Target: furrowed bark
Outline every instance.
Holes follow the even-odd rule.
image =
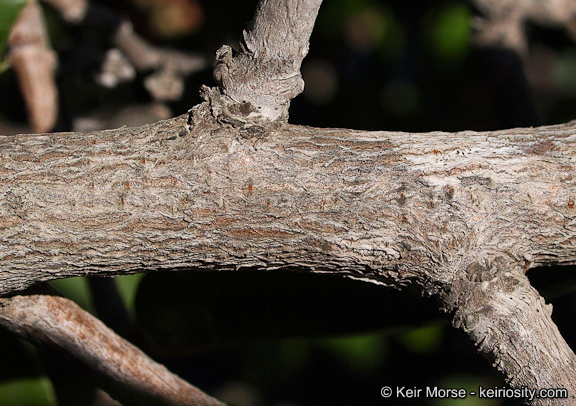
[[[187,405],[210,406],[223,406],[224,404],[212,398],[170,372],[165,368],[152,360],[136,347],[118,336],[97,319],[67,299],[58,296],[34,295],[19,295],[0,299],[0,325],[27,340],[44,348],[54,348],[68,353],[94,373],[101,387],[124,405],[144,405],[183,406]]]
[[[523,282],[523,271],[535,265],[576,264],[576,128],[575,124],[485,133],[475,132],[415,134],[308,128],[284,124],[266,127],[226,124],[214,118],[207,102],[185,116],[143,127],[84,134],[77,133],[0,137],[0,268],[0,285],[3,293],[21,289],[34,282],[81,275],[108,275],[160,270],[205,270],[253,267],[269,270],[298,267],[304,271],[338,273],[395,287],[412,286],[426,295],[439,298],[445,309],[454,314],[455,324],[471,331],[480,351],[493,358],[504,345],[509,356],[494,358],[512,386],[519,382],[530,388],[541,389],[541,378],[526,374],[516,379],[519,370],[530,369],[538,356],[559,387],[568,383],[556,373],[574,365],[574,356],[553,328],[551,320],[531,304],[524,313],[511,309],[513,301],[537,303],[536,297],[510,293],[511,301],[495,305],[504,295],[485,295],[487,307],[511,308],[500,312],[471,304],[475,294],[490,285],[500,286],[508,274]],[[461,320],[489,315],[494,326],[511,327],[495,337],[503,338],[515,334],[514,325],[529,325],[534,332],[525,339],[536,348],[558,348],[566,366],[558,365],[537,351],[527,352],[523,345],[506,346],[503,341],[489,341],[496,328],[475,329]],[[487,259],[512,266],[508,267],[486,265]]]
[[[194,111],[197,123],[187,134],[186,116],[144,127],[85,134],[73,133],[0,137],[0,267],[1,293],[25,288],[33,282],[80,275],[108,275],[167,269],[235,269],[254,266],[268,269],[301,265],[312,270],[339,272],[402,284],[433,279],[450,281],[456,272],[492,252],[506,252],[507,256],[528,266],[576,263],[576,182],[574,158],[576,139],[574,125],[569,125],[478,134],[474,132],[417,134],[320,129],[287,125],[255,135],[250,127],[238,129],[215,122],[204,104]]]
[[[453,314],[453,325],[463,330],[474,342],[479,352],[485,356],[496,370],[502,374],[511,388],[517,391],[515,397],[531,405],[575,405],[576,371],[576,357],[561,335],[551,318],[552,304],[546,305],[544,300],[532,286],[517,265],[508,263],[502,256],[474,263],[462,274],[462,278],[449,289],[449,293],[443,296],[445,309]]]
[[[101,132],[0,137],[0,295],[23,289],[35,282],[81,275],[110,275],[161,270],[267,269],[298,268],[304,272],[330,272],[399,288],[409,286],[439,300],[440,307],[451,314],[454,325],[464,330],[514,388],[567,388],[571,397],[576,391],[574,369],[576,358],[557,331],[541,298],[529,285],[523,272],[536,265],[576,264],[576,124],[483,133],[475,132],[415,134],[307,128],[285,124],[289,101],[302,90],[299,68],[308,46],[308,40],[320,2],[262,0],[237,56],[226,46],[219,51],[215,75],[220,88],[203,88],[206,102],[194,108],[189,115],[143,127]],[[537,405],[575,404],[573,399],[530,400]]]
[[[576,263],[576,156],[576,131],[575,124],[489,133],[413,134],[322,129],[283,125],[254,132],[254,127],[225,125],[215,120],[207,103],[194,108],[190,118],[182,117],[145,127],[86,134],[56,134],[0,138],[0,197],[0,284],[3,293],[24,288],[33,282],[80,275],[108,275],[168,269],[238,269],[249,266],[268,270],[296,267],[313,272],[333,272],[397,287],[411,285],[427,295],[439,297],[447,310],[475,314],[477,307],[465,308],[473,292],[462,287],[462,279],[499,284],[506,271],[497,266],[482,265],[488,257],[516,265],[512,274],[517,279],[531,266]],[[535,362],[510,348],[510,357],[502,360],[500,368],[514,385],[518,362],[525,369]],[[546,349],[559,338],[546,327],[529,339]],[[537,389],[541,381],[527,377],[517,381]],[[476,341],[486,343],[491,330],[477,332]],[[512,323],[523,324],[538,314],[535,310]],[[494,353],[496,347],[479,345],[480,352]],[[496,326],[505,314],[492,312]],[[574,356],[570,351],[567,361],[572,366]],[[488,304],[501,297],[487,296]]]

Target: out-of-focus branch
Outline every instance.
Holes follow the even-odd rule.
[[[175,405],[223,406],[223,404],[170,372],[164,367],[151,359],[136,347],[117,335],[100,321],[66,298],[56,296],[39,294],[32,294],[0,298],[0,325],[19,336],[44,348],[54,348],[62,350],[76,358],[94,374],[100,386],[125,406],[134,405]]]
[[[473,0],[473,2],[483,14],[483,18],[479,18],[474,22],[477,30],[476,41],[481,45],[511,49],[521,54],[525,54],[527,50],[527,41],[524,29],[525,22],[530,21],[544,26],[563,27],[576,41],[576,2],[569,0]]]
[[[131,23],[127,21],[123,21],[114,37],[114,41],[119,48],[125,53],[136,67],[140,70],[158,68],[172,63],[174,72],[185,74],[189,74],[205,68],[207,63],[203,56],[188,54],[172,50],[159,48],[151,45],[135,33]]]
[[[88,9],[89,4],[87,0],[50,0],[46,2],[59,11],[64,19],[70,23],[77,23],[81,22],[84,18]]]
[[[105,29],[111,32],[113,42],[126,58],[119,58],[117,51],[113,51],[108,57],[114,60],[107,60],[103,66],[104,71],[98,77],[101,85],[112,87],[119,82],[131,79],[134,75],[130,70],[157,70],[146,79],[146,87],[156,101],[171,101],[180,99],[184,89],[184,78],[207,67],[207,60],[203,55],[183,52],[153,46],[138,35],[129,21],[123,19],[111,10],[91,4],[84,0],[44,0],[60,12],[64,19],[73,24],[87,24]]]
[[[176,100],[180,98],[184,90],[184,83],[183,78],[207,67],[207,61],[205,57],[197,54],[187,54],[173,50],[159,48],[151,45],[135,33],[131,23],[124,20],[114,36],[114,43],[119,47],[138,70],[157,69],[157,72],[148,77],[145,84],[147,89],[156,100]]]
[[[186,77],[205,68],[208,60],[201,54],[185,53],[153,46],[136,34],[130,22],[124,20],[112,11],[102,7],[91,5],[87,0],[45,0],[52,6],[59,11],[64,20],[72,24],[87,24],[101,28],[105,32],[110,32],[113,41],[118,48],[110,51],[99,75],[95,79],[103,86],[112,87],[121,82],[134,79],[136,70],[155,70],[145,81],[146,88],[157,102],[172,101],[180,99],[185,88],[184,81]],[[8,60],[16,71],[28,110],[31,129],[35,134],[51,131],[56,123],[58,114],[58,93],[55,82],[55,71],[58,57],[50,47],[41,7],[34,0],[23,11],[13,29],[9,41],[10,52]]]
[[[12,30],[9,40],[10,51],[8,59],[18,75],[23,95],[27,105],[30,123],[33,132],[49,132],[56,122],[58,111],[58,98],[55,80],[56,55],[54,51],[49,47],[46,28],[41,8],[37,2],[31,2],[26,6]]]

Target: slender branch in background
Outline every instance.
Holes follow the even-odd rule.
[[[64,20],[72,24],[77,24],[81,23],[85,16],[87,12],[90,3],[86,0],[48,0],[46,2],[59,11],[62,16]]]
[[[164,367],[151,359],[138,348],[121,338],[97,319],[66,298],[48,295],[32,294],[0,298],[0,326],[43,348],[55,348],[69,354],[79,361],[95,375],[100,387],[125,406],[136,405],[152,405],[181,406],[188,405],[211,406],[222,406],[222,403],[214,399],[170,372]]]
[[[528,47],[524,24],[528,21],[545,26],[565,28],[571,37],[576,41],[576,1],[552,0],[527,1],[519,0],[471,0],[482,13],[482,17],[476,19],[474,24],[477,31],[475,38],[476,42],[480,45],[492,47],[502,47],[513,50],[523,56],[527,53]]]
[[[111,10],[105,7],[89,3],[85,0],[45,0],[61,13],[65,20],[71,23],[98,27],[111,33],[112,39],[117,48],[109,51],[107,59],[103,65],[103,72],[97,77],[100,84],[111,87],[122,81],[131,80],[135,75],[134,69],[139,70],[157,70],[148,77],[145,82],[146,87],[156,101],[172,101],[177,100],[181,97],[184,90],[184,81],[186,77],[206,68],[208,64],[207,59],[202,55],[194,53],[187,53],[153,46],[138,35],[134,30],[132,24]],[[122,56],[118,55],[118,48],[121,52]]]
[[[27,105],[30,125],[33,132],[49,132],[56,123],[58,112],[58,95],[55,83],[56,53],[49,47],[45,23],[40,5],[33,0],[26,6],[12,30],[9,40],[10,53],[8,59],[18,76],[23,95]]]
[[[147,89],[156,100],[163,101],[179,100],[184,90],[184,78],[207,67],[208,63],[205,57],[199,54],[181,52],[155,47],[148,43],[135,33],[131,23],[127,21],[123,21],[114,36],[114,41],[138,70],[157,69],[157,72],[147,77],[145,84]]]
[[[208,64],[207,60],[202,54],[188,53],[153,46],[136,34],[131,24],[111,10],[101,6],[91,4],[85,0],[47,0],[46,2],[59,11],[64,20],[70,23],[98,27],[103,32],[109,32],[113,42],[117,47],[109,50],[102,65],[102,70],[94,79],[103,86],[113,87],[120,83],[134,79],[136,70],[156,70],[145,79],[145,86],[154,100],[161,102],[180,100],[184,91],[186,77],[206,68]],[[10,51],[8,60],[16,71],[29,114],[29,120],[32,132],[39,133],[51,131],[57,121],[58,113],[58,92],[55,82],[55,73],[57,61],[57,54],[50,48],[42,10],[38,2],[32,1],[23,11],[11,33],[9,43]]]

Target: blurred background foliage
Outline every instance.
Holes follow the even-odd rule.
[[[327,276],[246,271],[235,273],[161,273],[120,277],[113,279],[134,325],[129,326],[129,338],[182,377],[235,406],[382,405],[492,406],[517,404],[503,399],[482,400],[472,396],[462,400],[381,398],[381,386],[468,388],[504,385],[466,339],[418,297],[362,282]],[[466,2],[451,0],[327,0],[321,10],[302,71],[307,86],[303,94],[293,101],[290,121],[297,124],[376,130],[430,131],[483,130],[566,122],[576,117],[576,48],[561,31],[528,26],[532,49],[524,72],[519,58],[507,51],[475,48],[472,44],[470,24],[474,11]],[[256,0],[98,0],[94,1],[131,19],[138,33],[154,44],[213,55],[223,43],[235,44],[246,22],[252,18]],[[48,6],[44,5],[52,45],[59,54],[58,84],[61,102],[61,115],[57,130],[69,130],[75,118],[123,106],[150,103],[140,75],[134,81],[106,90],[92,81],[106,50],[110,47],[109,33],[85,27],[70,27]],[[0,405],[55,405],[54,390],[44,374],[33,347],[0,332]],[[26,110],[13,72],[9,70],[0,75],[0,132],[25,126]],[[571,294],[553,295],[574,273],[573,268],[555,280],[546,269],[529,272],[537,283],[547,289],[555,305],[555,317],[568,341],[574,340],[570,311],[575,303]],[[198,89],[201,84],[213,85],[210,68],[187,79],[185,97],[169,105],[174,115],[183,113],[200,101]],[[55,287],[90,311],[95,311],[88,282],[83,277],[52,282]],[[8,8],[17,0],[0,0],[0,46],[5,38]]]

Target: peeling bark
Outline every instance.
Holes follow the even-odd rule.
[[[397,284],[417,282],[433,292],[427,281],[449,282],[463,269],[494,251],[528,266],[576,263],[576,183],[574,157],[576,138],[573,125],[483,133],[446,133],[414,134],[310,128],[286,125],[253,133],[252,128],[223,127],[212,118],[206,103],[193,110],[195,125],[187,130],[186,116],[138,128],[83,134],[77,133],[0,137],[0,197],[1,288],[4,293],[24,288],[33,282],[89,274],[113,274],[170,269],[258,266],[266,269],[302,265],[312,270],[342,272]]]
[[[161,270],[203,270],[253,268],[269,270],[297,268],[304,272],[332,272],[397,288],[410,287],[438,300],[440,308],[449,313],[455,326],[463,329],[513,388],[567,388],[571,399],[538,399],[527,402],[536,405],[574,405],[576,358],[552,322],[549,309],[523,275],[530,267],[557,264],[576,264],[576,124],[481,133],[472,132],[415,134],[308,128],[286,124],[288,103],[302,88],[299,69],[320,2],[262,0],[237,56],[228,47],[219,50],[216,75],[220,88],[203,88],[206,102],[192,109],[189,115],[143,127],[99,132],[0,137],[0,295],[24,289],[35,282],[81,275],[112,275]],[[0,315],[10,313],[10,299],[6,299]]]
[[[453,315],[453,325],[463,330],[474,342],[479,352],[487,358],[495,369],[503,375],[510,386],[520,391],[526,388],[536,393],[519,392],[525,397],[524,402],[533,405],[574,405],[574,388],[576,388],[576,357],[561,335],[551,318],[552,308],[529,283],[522,270],[513,264],[507,263],[501,257],[493,261],[485,261],[471,265],[458,283],[454,283],[445,297],[444,303]],[[486,278],[481,275],[487,272],[498,275],[492,278]],[[562,389],[555,392],[538,392],[542,389]]]
[[[369,132],[276,125],[255,134],[252,126],[225,126],[214,119],[206,102],[193,110],[190,119],[184,116],[150,126],[85,134],[72,133],[0,138],[0,195],[3,201],[0,214],[0,285],[4,293],[24,288],[33,282],[87,274],[108,275],[168,269],[235,269],[253,267],[270,270],[297,266],[311,272],[334,272],[395,287],[411,286],[439,300],[489,357],[493,357],[512,385],[521,384],[536,388],[544,382],[526,372],[517,379],[518,369],[531,368],[539,354],[529,354],[523,345],[508,348],[507,357],[495,355],[505,339],[514,335],[518,325],[529,326],[536,332],[525,335],[534,348],[549,348],[560,339],[547,314],[537,309],[538,296],[525,285],[523,271],[535,265],[576,263],[576,156],[576,130],[574,124],[486,133],[441,133],[419,134]],[[510,310],[498,312],[493,304],[503,299],[489,286],[501,286],[510,274],[521,282],[509,302],[497,305]],[[479,317],[507,328],[502,332],[495,327],[471,326],[470,321]],[[574,354],[563,344],[558,344],[568,369],[574,364]],[[513,309],[512,303],[524,301],[530,291],[526,314]],[[481,291],[492,293],[481,300],[471,300]],[[562,369],[557,365],[548,370],[553,377]],[[486,265],[488,260],[513,266]],[[564,378],[552,382],[564,385]],[[542,360],[542,366],[555,364]]]
[[[234,116],[245,123],[248,116],[251,120],[280,121],[287,121],[290,101],[304,90],[304,84],[300,72],[301,63],[308,52],[309,40],[322,0],[295,1],[273,0],[261,0],[257,7],[255,17],[244,32],[244,40],[240,43],[241,49],[237,55],[233,55],[232,47],[224,46],[217,53],[218,63],[214,72],[214,76],[223,94],[221,103],[226,107],[226,115]]]

